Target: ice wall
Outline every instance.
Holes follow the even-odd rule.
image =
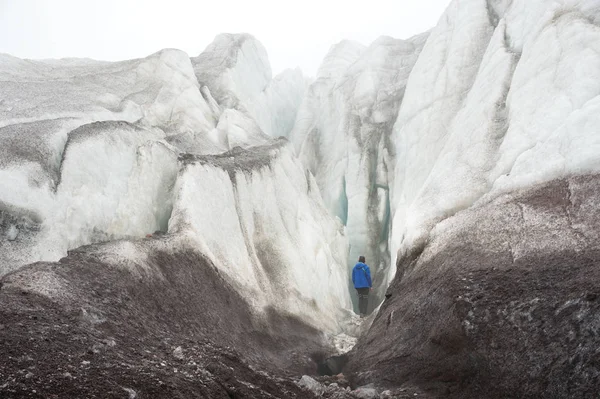
[[[244,147],[269,144],[272,132],[289,132],[306,85],[300,71],[287,72],[272,80],[266,53],[259,42],[247,35],[222,35],[201,54],[203,65],[193,63],[185,53],[177,50],[163,50],[146,58],[112,63],[78,59],[35,61],[0,55],[0,229],[3,233],[1,261],[5,270],[38,260],[56,260],[68,250],[92,242],[140,235],[166,229],[170,206],[169,191],[173,184],[178,166],[176,160],[179,153],[216,154],[238,146]],[[241,105],[237,108],[220,93],[242,99],[256,110],[256,118]],[[196,75],[209,77],[211,86],[219,101],[213,97],[208,87],[199,83]],[[243,53],[238,51],[235,40],[223,43],[224,38],[246,39]],[[231,65],[232,68],[217,69],[214,65]]]
[[[0,224],[5,233],[13,231],[18,234],[12,239],[0,239],[0,271],[4,273],[25,264],[41,260],[57,260],[66,254],[68,250],[90,243],[126,237],[140,237],[157,230],[166,231],[172,206],[171,193],[178,170],[176,149],[163,141],[164,133],[158,129],[145,129],[123,121],[103,121],[81,126],[70,132],[59,168],[56,186],[44,185],[33,187],[21,183],[28,180],[27,169],[13,168],[1,171],[2,212],[7,216],[5,222]],[[8,189],[13,183],[13,190]]]
[[[164,50],[143,59],[111,63],[81,60],[62,60],[49,62],[22,60],[5,55],[0,56],[0,172],[0,202],[10,206],[27,207],[27,190],[33,190],[43,196],[52,191],[58,184],[61,161],[70,132],[83,125],[98,121],[122,121],[134,123],[142,129],[161,129],[163,137],[187,133],[201,135],[208,148],[217,147],[205,136],[217,123],[209,106],[201,95],[191,64],[185,53],[175,50]]]
[[[511,191],[560,177],[598,170],[598,127],[600,123],[600,32],[598,28],[600,5],[595,1],[557,1],[553,2],[464,0],[452,2],[431,34],[408,80],[405,96],[394,129],[393,138],[396,151],[392,208],[393,216],[392,254],[402,257],[420,252],[434,224],[481,200],[488,200],[503,192]]]
[[[221,151],[208,135],[217,123],[213,110],[202,95],[190,61],[186,54],[177,50],[163,50],[146,58],[112,63],[84,60],[30,61],[4,55],[0,57],[0,228],[2,235],[0,257],[3,272],[37,260],[54,260],[66,254],[66,250],[91,242],[151,232],[164,222],[165,214],[152,202],[163,201],[166,187],[157,187],[163,180],[163,174],[172,174],[172,170],[156,157],[176,158],[177,150],[166,144],[171,138],[186,134],[194,135],[206,152]]]
[[[388,284],[386,271],[389,267],[388,233],[390,214],[389,189],[391,178],[390,154],[394,149],[390,136],[404,92],[408,76],[428,35],[424,34],[405,41],[382,36],[367,48],[357,43],[345,41],[333,46],[319,70],[316,81],[312,83],[301,107],[291,137],[298,156],[314,175],[321,190],[327,208],[345,224],[350,243],[349,256],[349,266],[353,266],[359,255],[365,255],[373,273],[377,292],[380,297]]]
[[[347,241],[342,226],[325,211],[315,179],[300,165],[286,139],[276,140],[271,135],[288,135],[307,84],[300,71],[287,71],[273,79],[263,47],[249,35],[222,35],[194,61],[178,50],[165,50],[143,59],[111,63],[86,60],[30,61],[3,55],[0,61],[0,276],[34,261],[56,261],[72,250],[91,243],[114,242],[116,263],[127,268],[145,256],[135,244],[150,234],[167,234],[180,251],[196,252],[209,257],[240,294],[248,299],[257,315],[297,318],[321,331],[340,333],[339,321],[350,316],[346,268]],[[152,270],[137,271],[152,274]]]
[[[311,175],[305,173],[304,169],[284,140],[267,146],[245,150],[238,148],[230,152],[215,156],[185,157],[177,184],[175,204],[168,232],[193,237],[197,246],[249,300],[255,307],[274,306],[279,310],[303,316],[308,323],[326,331],[339,332],[338,320],[348,315],[344,310],[350,307],[349,293],[347,289],[346,258],[347,243],[341,223],[332,219],[323,205],[317,185]]]

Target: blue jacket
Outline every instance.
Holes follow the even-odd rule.
[[[372,282],[371,278],[370,269],[365,263],[359,262],[354,267],[352,273],[352,279],[355,288],[367,288],[372,286]]]

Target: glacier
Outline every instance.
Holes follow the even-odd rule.
[[[326,356],[346,349],[356,329],[347,282],[347,240],[343,224],[329,215],[314,177],[304,168],[287,139],[309,82],[299,70],[288,70],[273,78],[263,46],[249,34],[222,34],[198,57],[189,58],[183,51],[167,49],[142,59],[118,62],[71,59],[35,61],[0,55],[0,139],[0,267],[2,303],[13,309],[4,324],[24,309],[13,293],[41,300],[38,307],[59,306],[54,320],[75,316],[77,322],[61,324],[77,329],[91,341],[89,353],[98,353],[106,342],[126,348],[130,337],[140,336],[148,348],[164,340],[196,338],[192,346],[181,345],[186,351],[221,354],[235,349],[244,359],[237,368],[260,367],[270,363],[283,370],[311,370]],[[213,388],[195,387],[203,396],[225,391],[215,382]],[[223,378],[210,367],[230,361],[225,359],[200,367],[210,368],[217,382]],[[11,365],[4,363],[0,374],[12,373]],[[99,328],[105,339],[87,335]],[[301,389],[286,387],[273,388],[290,393]],[[279,380],[268,379],[276,387],[282,384]],[[138,356],[125,350],[122,357]],[[53,363],[44,360],[41,369]]]
[[[169,224],[169,232],[190,236],[197,240],[197,247],[214,262],[241,292],[247,293],[257,308],[271,306],[283,311],[311,318],[310,325],[319,326],[322,331],[341,332],[339,321],[349,314],[349,293],[346,288],[347,277],[345,270],[347,242],[341,225],[330,218],[322,203],[317,186],[311,176],[306,174],[285,141],[279,141],[269,146],[245,150],[239,149],[213,156],[185,156],[181,177],[177,180],[175,205]]]
[[[129,342],[128,319],[156,346],[194,334],[226,348],[234,348],[253,366],[305,372],[358,337],[357,346],[341,357],[349,362],[344,371],[355,385],[409,389],[424,395],[459,397],[584,397],[595,389],[600,373],[595,365],[598,323],[599,200],[600,146],[600,5],[597,0],[453,0],[434,28],[406,40],[383,36],[368,45],[345,40],[332,46],[313,80],[292,69],[273,77],[265,47],[250,34],[221,34],[195,58],[171,48],[134,61],[108,62],[81,59],[25,60],[0,54],[0,286],[6,305],[0,312],[16,326],[11,307],[24,318],[31,310],[61,306],[58,316],[99,327],[110,341],[113,329],[119,342]],[[359,255],[365,255],[375,278],[369,317],[361,323],[352,312],[355,297],[348,273]],[[202,374],[229,375],[220,359]]]
[[[19,214],[26,215],[22,227],[40,230],[40,220],[53,219],[45,225],[54,230],[47,234],[54,242],[19,259],[18,251],[3,251],[3,256],[12,256],[14,266],[38,260],[55,260],[68,249],[100,239],[89,236],[123,237],[166,228],[170,197],[155,190],[169,191],[177,173],[177,154],[181,151],[197,154],[220,153],[239,145],[250,146],[269,143],[270,134],[286,136],[285,123],[278,112],[266,134],[249,112],[220,106],[212,97],[209,88],[198,83],[190,57],[178,50],[164,50],[145,59],[112,63],[83,60],[29,61],[3,55],[1,65],[2,82],[1,135],[4,139],[2,150],[2,188],[0,200],[6,209],[17,209]],[[286,100],[303,96],[304,80],[291,73],[273,81],[273,92],[257,93],[256,102],[277,102],[277,110],[293,119],[295,102]],[[116,221],[129,206],[152,215],[135,216],[129,220]],[[99,200],[100,209],[85,210],[88,193]],[[70,204],[73,194],[82,194],[78,205]],[[153,182],[152,168],[164,176]],[[128,192],[131,197],[129,203],[120,199]],[[270,114],[263,114],[262,120],[270,119]],[[62,228],[64,223],[71,223],[72,227]],[[265,53],[257,53],[257,57],[266,57]],[[138,207],[142,201],[151,202]],[[57,234],[71,237],[58,238]]]
[[[389,232],[391,215],[390,188],[392,184],[392,158],[394,151],[391,133],[404,93],[408,77],[428,36],[427,32],[406,41],[383,36],[366,48],[357,43],[345,41],[333,46],[326,57],[299,110],[296,123],[290,135],[298,156],[315,177],[323,195],[323,199],[330,212],[338,217],[346,227],[350,246],[348,254],[350,270],[360,255],[365,255],[372,271],[375,289],[371,305],[373,309],[382,298],[389,283],[390,268]]]
[[[454,0],[432,30],[407,80],[405,93],[391,135],[394,149],[391,197],[391,263],[397,266],[388,270],[391,283],[371,329],[358,342],[348,370],[359,378],[358,384],[379,383],[391,378],[398,384],[416,384],[439,395],[462,397],[586,397],[596,384],[599,373],[590,361],[597,339],[594,332],[597,325],[595,294],[597,254],[598,155],[597,148],[600,91],[599,34],[600,3],[593,1],[561,1],[551,2]]]
[[[393,256],[403,257],[413,248],[422,247],[431,229],[441,220],[481,200],[485,201],[504,193],[569,175],[597,171],[597,158],[592,154],[597,145],[592,126],[597,125],[598,69],[598,31],[593,18],[597,18],[598,6],[595,1],[538,3],[465,1],[452,3],[432,33],[407,83],[405,98],[394,127],[394,134],[397,151],[393,195]],[[463,35],[477,40],[459,40]]]
[[[0,198],[3,239],[0,243],[0,269],[3,274],[35,261],[57,261],[76,248],[94,243],[139,239],[153,233],[185,236],[194,243],[191,249],[205,254],[221,270],[232,285],[252,299],[253,310],[272,308],[299,316],[308,324],[333,334],[342,332],[339,321],[351,317],[345,270],[347,243],[342,225],[331,218],[323,206],[317,184],[296,159],[288,143],[275,138],[288,135],[307,83],[299,71],[287,71],[273,80],[264,49],[255,38],[245,35],[220,35],[199,57],[191,58],[179,50],[164,50],[145,59],[112,63],[87,60],[31,61],[2,56],[3,132],[7,145],[3,147]],[[201,71],[210,71],[210,79],[202,76]],[[263,80],[251,79],[258,73]]]

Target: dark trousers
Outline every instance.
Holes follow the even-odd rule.
[[[370,290],[370,288],[366,287],[368,288],[356,288],[358,294],[359,302],[359,312],[362,316],[367,314],[368,304],[368,298]]]

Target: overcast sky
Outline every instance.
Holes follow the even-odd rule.
[[[43,58],[86,57],[104,60],[120,60],[147,56],[163,48],[177,48],[185,51],[191,56],[196,56],[221,32],[237,33],[244,32],[250,33],[260,40],[267,49],[274,73],[299,66],[306,74],[313,76],[331,45],[343,39],[352,39],[367,45],[382,34],[398,38],[407,38],[434,26],[451,0],[300,0],[295,2],[262,0],[167,1],[133,0],[0,0],[0,52],[7,53],[23,58]]]

